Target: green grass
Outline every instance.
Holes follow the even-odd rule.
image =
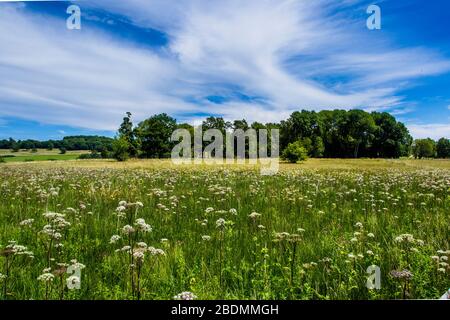
[[[13,152],[10,150],[0,149],[0,157],[6,162],[27,162],[42,161],[73,160],[78,159],[79,155],[90,152],[86,151],[69,151],[65,154],[60,154],[58,149],[49,150],[43,149],[38,149],[37,152],[33,152],[30,150],[21,150],[17,152]]]
[[[276,176],[261,176],[258,170],[245,166],[229,166],[225,167],[197,166],[175,167],[167,161],[133,161],[126,163],[101,160],[0,164],[0,274],[10,274],[1,284],[0,297],[6,299],[169,299],[183,291],[190,291],[202,299],[364,299],[439,298],[450,286],[450,270],[447,263],[450,255],[450,191],[450,161],[378,160],[311,160],[299,165],[284,164]],[[62,272],[73,258],[86,266],[81,272],[81,290],[69,290],[63,285],[68,275]],[[381,268],[381,290],[368,290],[366,268],[374,264]],[[139,230],[138,217],[153,227],[151,232],[134,232],[129,236],[123,233],[123,227],[128,224]],[[18,247],[16,254],[3,250],[13,240],[33,251],[34,260],[18,254],[25,249]],[[414,275],[408,281],[391,277],[391,271],[408,269]],[[55,279],[48,283],[37,280],[48,266]],[[129,203],[141,202],[143,206],[128,205],[118,210],[120,200]],[[129,245],[135,255],[115,251]],[[57,212],[65,215],[54,218],[42,216],[47,212]],[[140,242],[164,251],[144,250]],[[122,237],[115,243],[109,243],[113,234]],[[30,226],[20,225],[26,219],[34,219]],[[394,240],[403,234],[412,234],[399,241]],[[58,236],[50,241],[52,232],[58,232]],[[145,254],[144,261],[140,262],[140,252]]]
[[[24,156],[6,157],[4,158],[5,162],[23,162],[42,161],[55,161],[60,160],[58,161],[67,160],[73,160],[78,159],[79,155],[77,154],[57,154],[53,155],[36,155]]]

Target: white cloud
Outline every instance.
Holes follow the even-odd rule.
[[[431,138],[437,140],[443,137],[450,138],[450,126],[448,123],[446,124],[433,123],[435,124],[407,124],[407,128],[409,129],[410,133],[414,138],[418,139],[427,138]]]
[[[169,44],[162,53],[140,48],[128,41],[122,41],[102,31],[85,28],[80,31],[65,31],[63,21],[38,15],[31,15],[20,9],[2,6],[0,10],[0,74],[0,115],[14,116],[44,122],[107,130],[115,130],[125,111],[131,111],[139,119],[160,112],[172,113],[182,120],[197,119],[196,113],[223,114],[227,119],[246,118],[251,121],[278,121],[299,107],[312,109],[366,107],[372,110],[396,110],[401,113],[409,109],[401,107],[404,99],[396,93],[415,78],[434,75],[450,70],[450,62],[432,51],[423,48],[393,49],[384,41],[371,40],[369,52],[365,26],[335,13],[336,5],[331,1],[250,0],[244,1],[181,0],[177,1],[155,0],[139,0],[94,2],[93,6],[100,4],[102,9],[125,16],[138,26],[158,28],[168,34]],[[256,99],[249,102],[234,100],[221,104],[214,104],[205,100],[206,95],[232,96],[236,91]],[[345,80],[329,84],[317,80],[330,75],[342,76]],[[359,1],[353,0],[346,3],[353,5]]]

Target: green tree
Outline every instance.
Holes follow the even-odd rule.
[[[138,145],[138,141],[136,138],[136,132],[133,128],[133,124],[131,118],[132,114],[130,112],[126,112],[126,116],[123,119],[123,121],[118,130],[119,138],[126,140],[129,149],[128,150],[128,154],[133,157],[137,156],[139,147]]]
[[[164,113],[153,116],[145,120],[138,125],[136,132],[140,142],[143,156],[150,158],[162,158],[170,156],[170,153],[174,145],[170,140],[172,134],[177,127],[176,120]]]
[[[437,157],[440,158],[450,158],[450,139],[444,138],[442,138],[438,140],[436,147]]]
[[[292,163],[297,163],[297,162],[306,160],[308,152],[307,151],[303,146],[300,140],[297,141],[289,144],[284,150],[281,156],[283,160],[286,160]]]
[[[113,158],[121,162],[126,161],[130,158],[129,152],[130,148],[129,143],[127,139],[123,137],[117,137],[113,142],[113,149],[112,154]]]
[[[436,150],[435,141],[429,138],[425,139],[416,139],[413,145],[413,154],[416,159],[429,158],[435,157],[436,153]]]

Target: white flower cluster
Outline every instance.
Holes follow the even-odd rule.
[[[251,212],[253,213],[249,214],[249,217],[253,220],[255,220],[261,216],[261,214],[256,212]]]
[[[34,220],[35,219],[26,219],[28,220],[24,220],[19,223],[20,226],[31,226],[33,224]]]
[[[52,273],[46,272],[44,272],[49,270],[45,269],[43,274],[42,274],[36,279],[39,281],[47,283],[53,281],[55,277]]]
[[[175,300],[194,300],[198,297],[196,295],[191,292],[183,292],[181,293],[180,293],[175,296],[174,297]]]
[[[34,255],[32,251],[29,251],[27,247],[22,245],[19,245],[15,242],[17,241],[9,241],[9,246],[8,244],[5,248],[5,251],[12,254],[16,256],[25,256],[30,258],[34,258]]]
[[[140,218],[135,220],[135,226],[137,230],[142,232],[147,233],[152,231],[152,227],[148,224],[146,223],[144,219]]]
[[[223,218],[219,218],[216,222],[216,227],[220,229],[224,229],[225,228],[225,224],[226,222]]]

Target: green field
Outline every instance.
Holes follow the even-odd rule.
[[[0,149],[0,157],[6,162],[22,162],[45,161],[70,160],[74,160],[78,158],[81,154],[88,153],[88,151],[67,151],[66,154],[60,154],[59,150],[56,149],[52,150],[38,149],[36,153],[29,150],[21,150],[17,152],[12,152],[9,150]]]
[[[450,269],[448,263],[450,255],[450,161],[424,160],[351,160],[313,159],[297,165],[282,164],[279,174],[272,176],[261,176],[258,169],[247,166],[175,166],[165,160],[138,160],[122,163],[104,160],[94,161],[67,161],[0,164],[0,271],[1,299],[169,299],[186,290],[203,299],[437,299],[450,287]],[[381,290],[368,289],[366,269],[372,265],[380,266],[381,274]],[[79,281],[67,273],[67,267],[84,265],[81,270],[80,289],[68,290],[66,281]]]

